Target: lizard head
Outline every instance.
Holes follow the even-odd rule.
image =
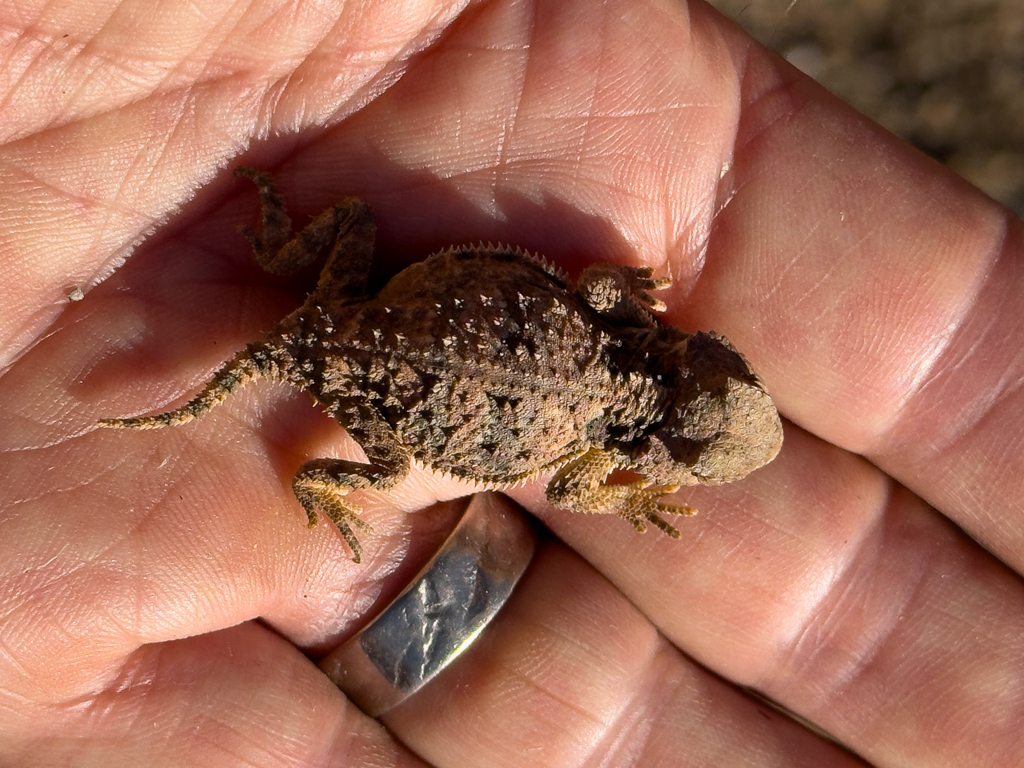
[[[678,349],[680,366],[682,372],[674,401],[661,425],[649,436],[639,461],[661,482],[684,485],[726,483],[740,478],[771,461],[780,450],[783,436],[780,418],[771,399],[747,362],[728,340],[714,333],[699,332],[685,338]]]

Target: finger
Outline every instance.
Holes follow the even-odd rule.
[[[98,680],[84,700],[89,706],[69,706],[67,702],[54,702],[49,706],[27,706],[23,700],[15,710],[24,722],[18,738],[5,738],[0,753],[7,764],[46,766],[68,764],[174,766],[277,766],[374,765],[413,768],[424,765],[380,726],[347,702],[310,661],[288,643],[258,624],[248,623],[234,628],[179,641],[142,647],[103,680]]]
[[[684,520],[679,541],[653,534],[639,537],[622,521],[555,512],[542,514],[554,532],[591,561],[679,648],[728,679],[755,688],[817,724],[875,765],[989,766],[1018,764],[1024,757],[1019,717],[1024,698],[1015,682],[1024,674],[1024,590],[1021,580],[916,498],[866,462],[789,426],[786,449],[773,464],[739,483],[702,493],[694,488],[684,499],[700,508],[700,515]],[[545,507],[539,490],[528,489],[515,495],[533,510]]]
[[[735,40],[744,62],[742,106],[733,177],[726,182],[735,193],[717,219],[709,243],[706,266],[686,311],[688,322],[724,331],[753,361],[780,407],[797,423],[829,441],[866,456],[927,500],[1020,572],[1024,572],[1024,390],[1024,356],[1020,352],[1024,326],[1024,229],[1020,221],[988,198],[835,101],[810,81],[746,41]]]
[[[418,754],[436,766],[521,766],[526,755],[531,766],[668,765],[861,766],[855,758],[746,696],[692,662],[667,643],[635,607],[595,571],[561,545],[543,546],[506,607],[467,653],[420,692],[382,717],[389,730]],[[488,503],[510,503],[493,496]]]

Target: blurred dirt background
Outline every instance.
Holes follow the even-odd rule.
[[[710,0],[711,4],[746,28],[752,35],[866,115],[944,163],[1024,218],[1024,0]]]

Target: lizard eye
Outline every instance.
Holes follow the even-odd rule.
[[[725,338],[713,333],[700,332],[686,338],[681,364],[685,376],[668,418],[652,436],[662,444],[674,463],[683,467],[700,483],[713,484],[728,482],[740,478],[774,458],[781,444],[781,424],[774,405],[746,361]]]
[[[677,424],[667,424],[656,432],[655,436],[664,446],[673,462],[688,467],[692,467],[698,463],[707,442],[683,434],[676,428]]]

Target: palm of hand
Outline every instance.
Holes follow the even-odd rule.
[[[984,199],[838,106],[705,10],[633,4],[623,20],[607,6],[499,4],[468,8],[452,26],[444,12],[384,19],[383,6],[350,17],[327,8],[288,27],[242,22],[218,42],[183,16],[171,25],[195,42],[182,53],[160,47],[181,36],[127,39],[66,19],[71,39],[150,61],[178,60],[145,80],[117,78],[25,110],[30,87],[8,86],[6,177],[6,280],[0,430],[8,471],[0,496],[4,527],[4,729],[13,752],[33,742],[40,722],[79,749],[152,757],[155,744],[173,743],[165,763],[239,760],[301,764],[343,750],[412,764],[410,749],[432,764],[497,764],[539,746],[553,765],[604,750],[622,763],[631,755],[769,754],[789,764],[846,765],[852,758],[763,709],[680,654],[805,714],[873,762],[969,765],[1023,757],[1013,680],[1021,673],[1021,483],[1020,226]],[[367,567],[353,571],[330,530],[307,531],[296,518],[286,474],[306,455],[352,455],[352,444],[304,403],[271,386],[253,391],[188,434],[156,433],[129,456],[117,435],[89,431],[95,418],[178,398],[221,359],[294,306],[298,287],[258,277],[233,229],[252,209],[224,175],[203,186],[254,134],[332,124],[300,149],[279,138],[260,147],[260,167],[286,155],[279,175],[301,213],[321,210],[342,190],[372,198],[382,223],[379,253],[424,253],[451,242],[499,239],[542,251],[567,267],[628,258],[674,276],[669,322],[725,332],[749,356],[792,425],[779,461],[739,485],[694,494],[703,512],[679,542],[637,537],[613,522],[552,513],[532,485],[514,494],[576,552],[550,543],[496,626],[433,698],[425,691],[385,719],[393,737],[352,710],[298,649],[317,654],[353,631],[443,532],[451,507],[403,515],[466,490],[415,474],[396,497],[369,496],[364,506],[378,533]],[[90,284],[198,187],[203,190],[102,286]],[[42,63],[34,75],[51,84],[75,76]],[[78,304],[59,302],[71,282],[92,288]],[[56,762],[68,747],[55,740],[36,762]],[[216,724],[228,726],[225,738],[195,739]],[[965,528],[997,556],[987,554],[946,520]],[[236,76],[204,82],[202,75],[222,68]],[[142,8],[122,2],[115,23]]]

